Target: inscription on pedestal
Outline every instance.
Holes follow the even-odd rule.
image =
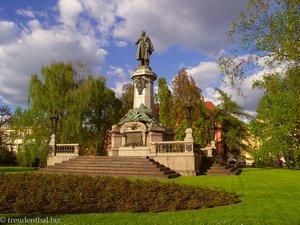
[[[130,133],[126,133],[126,146],[141,146],[143,145],[142,132],[128,132]]]

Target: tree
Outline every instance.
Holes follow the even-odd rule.
[[[266,68],[272,69],[279,66],[281,64],[290,68],[299,65],[300,61],[300,12],[300,0],[280,0],[276,1],[254,0],[250,0],[247,5],[245,12],[242,12],[238,21],[232,22],[232,29],[229,33],[231,40],[236,42],[240,46],[235,51],[233,57],[227,57],[219,59],[219,64],[225,75],[234,83],[236,78],[242,79],[252,63],[260,66],[262,62]],[[241,57],[241,53],[244,55]]]
[[[10,122],[11,116],[11,111],[9,107],[4,105],[1,105],[0,108],[0,164],[14,164],[15,162],[15,157],[12,151],[9,150],[7,141],[4,136],[4,125]]]
[[[204,104],[204,98],[200,90],[197,86],[193,78],[189,75],[187,73],[185,69],[181,69],[172,81],[172,87],[173,91],[172,96],[173,107],[170,111],[172,118],[176,118],[173,123],[173,127],[175,130],[175,140],[182,140],[185,136],[185,131],[188,126],[188,116],[187,104],[191,103],[194,108],[192,117],[193,125],[193,134],[196,142],[202,146],[206,146],[209,141],[209,135],[210,121],[206,119],[207,118],[207,112],[206,108]]]
[[[107,131],[111,128],[112,125],[117,123],[123,114],[121,110],[122,108],[122,104],[120,100],[115,97],[115,93],[110,89],[106,87],[106,82],[104,78],[100,77],[96,78],[92,76],[88,76],[87,80],[84,80],[80,88],[77,90],[76,97],[77,104],[80,105],[79,110],[81,117],[80,121],[84,121],[80,128],[79,126],[80,134],[77,134],[81,144],[85,146],[94,148],[98,154],[102,155],[105,153],[104,144],[107,135]],[[76,109],[73,110],[76,112]]]
[[[155,97],[159,103],[159,118],[160,122],[166,127],[171,129],[173,122],[174,124],[174,120],[170,111],[173,107],[172,98],[172,94],[168,87],[167,83],[165,78],[162,77],[158,79],[158,91]]]
[[[80,142],[82,149],[92,148],[96,154],[103,154],[104,139],[108,129],[116,122],[120,119],[121,103],[115,96],[114,92],[106,87],[106,80],[102,77],[95,77],[89,74],[84,74],[86,70],[82,67],[85,65],[79,64],[80,72],[76,71],[71,63],[66,64],[58,62],[42,68],[41,73],[42,76],[33,75],[30,80],[28,102],[28,109],[24,111],[18,109],[15,113],[13,121],[16,130],[23,132],[30,130],[26,134],[20,154],[19,162],[25,165],[33,165],[38,159],[40,164],[44,164],[47,156],[48,143],[51,135],[51,123],[50,119],[55,112],[59,117],[57,131],[57,140],[62,143]]]
[[[122,85],[122,95],[120,101],[121,99],[122,104],[123,114],[126,114],[129,110],[133,108],[134,91],[134,87],[133,84],[129,83]]]
[[[260,99],[257,110],[258,115],[256,119],[252,121],[252,128],[254,133],[258,139],[259,143],[258,148],[254,153],[254,157],[257,163],[264,164],[279,162],[283,157],[288,167],[293,167],[300,166],[300,118],[299,114],[300,108],[300,68],[292,68],[284,76],[277,74],[271,77],[265,76],[263,81],[256,82],[256,86],[266,90],[264,96]]]
[[[228,157],[228,154],[231,154],[238,158],[242,150],[247,152],[249,144],[249,139],[250,135],[248,126],[239,118],[243,117],[248,116],[236,102],[232,101],[230,97],[223,91],[219,89],[216,89],[220,95],[221,104],[217,106],[217,111],[216,118],[217,122],[221,124],[224,139],[223,137],[224,154],[223,157],[226,161],[226,157]]]
[[[11,111],[9,107],[7,106],[1,105],[0,108],[0,128],[6,123],[10,120],[11,116]]]

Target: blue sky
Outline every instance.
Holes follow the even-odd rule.
[[[222,77],[215,62],[217,58],[226,54],[234,45],[228,41],[229,22],[237,19],[241,11],[245,6],[245,0],[151,0],[43,0],[0,0],[0,104],[6,104],[13,108],[19,105],[25,106],[28,90],[28,82],[32,74],[39,73],[42,65],[48,65],[53,61],[75,61],[88,62],[93,74],[106,76],[107,85],[119,95],[123,84],[130,82],[130,73],[134,70],[138,63],[135,58],[136,52],[135,40],[139,37],[142,30],[146,31],[153,43],[155,50],[152,55],[150,65],[155,73],[160,77],[165,77],[171,86],[171,80],[182,67],[186,68],[203,92],[206,99],[218,104],[218,96],[213,88],[217,87],[224,90],[249,112],[254,113],[258,100],[263,93],[258,90],[252,90],[251,85],[254,78],[261,75],[252,73],[242,84],[243,93],[247,98],[238,97],[235,89],[221,82]]]

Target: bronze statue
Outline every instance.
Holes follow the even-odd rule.
[[[139,66],[148,66],[149,68],[150,59],[149,55],[151,55],[154,50],[154,48],[151,41],[149,37],[147,36],[145,31],[142,31],[141,37],[134,43],[137,45],[138,45],[137,52],[137,60],[141,61],[140,62]]]

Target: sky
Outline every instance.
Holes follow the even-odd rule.
[[[243,96],[238,96],[237,90],[229,85],[221,82],[223,78],[218,68],[217,59],[227,54],[236,46],[229,42],[228,35],[231,21],[237,20],[240,13],[245,7],[246,0],[122,0],[0,0],[0,104],[4,104],[14,108],[18,106],[26,106],[28,91],[28,84],[32,74],[39,74],[42,66],[46,66],[55,61],[73,62],[78,61],[88,63],[93,74],[97,76],[104,76],[107,81],[107,86],[111,88],[120,96],[122,85],[131,81],[130,76],[137,66],[135,42],[143,29],[151,39],[155,49],[150,60],[150,65],[153,71],[160,77],[165,77],[171,88],[171,81],[181,68],[185,67],[201,89],[207,101],[219,104],[218,95],[213,88],[219,88],[225,91],[249,113],[254,116],[258,101],[263,91],[251,89],[253,80],[261,76],[263,71],[257,71],[250,73],[241,85]]]

